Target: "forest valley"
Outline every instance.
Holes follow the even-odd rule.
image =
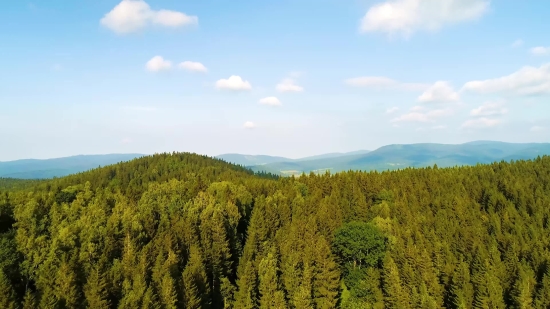
[[[350,308],[550,308],[550,157],[540,157],[530,161],[501,162],[468,167],[407,169],[387,172],[355,172],[282,178],[252,171],[220,160],[188,153],[163,153],[60,178],[41,181],[0,179],[0,309],[63,308],[186,308],[263,308],[314,309]]]

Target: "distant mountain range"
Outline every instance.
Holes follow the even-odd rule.
[[[353,155],[360,154],[365,154],[371,151],[367,150],[361,150],[357,151],[344,153],[330,153],[318,155],[296,159],[292,159],[283,157],[263,155],[255,155],[233,154],[222,154],[215,157],[231,163],[240,165],[245,166],[250,166],[263,165],[275,163],[288,162],[300,162],[323,159],[327,159]]]
[[[34,179],[42,179],[47,178],[60,177],[88,170],[99,167],[113,164],[124,161],[128,161],[138,157],[145,156],[142,154],[108,154],[104,155],[82,155],[60,158],[40,160],[36,159],[28,159],[4,162],[0,162],[0,177],[5,178]]]
[[[230,162],[247,166],[256,171],[264,171],[285,176],[311,172],[322,173],[327,171],[334,172],[349,170],[391,170],[409,167],[424,167],[436,164],[440,167],[445,167],[489,163],[502,160],[506,161],[524,159],[533,159],[540,155],[550,155],[550,143],[511,143],[488,141],[476,141],[463,144],[434,144],[430,143],[401,145],[390,145],[382,147],[370,152],[349,153],[324,155],[296,160],[287,159],[281,160],[276,157],[269,157],[271,161],[264,159],[262,164],[250,164],[254,159],[248,161],[244,158],[253,158],[257,156],[236,155],[234,154],[229,157],[222,155],[218,157]]]
[[[489,163],[502,160],[506,161],[524,159],[533,159],[540,155],[550,155],[550,143],[527,143],[523,144],[488,141],[477,141],[463,144],[434,144],[430,143],[384,146],[373,151],[363,150],[345,153],[330,153],[297,159],[264,155],[224,154],[215,157],[228,162],[248,167],[255,171],[263,171],[285,176],[314,172],[321,173],[328,171],[332,173],[348,170],[378,171],[400,169],[408,167],[419,167],[432,166],[436,164],[440,167],[445,167]],[[83,155],[61,158],[41,160],[32,159],[4,162],[0,162],[0,178],[40,179],[65,176],[71,174],[144,156],[144,154],[108,154],[106,155]]]

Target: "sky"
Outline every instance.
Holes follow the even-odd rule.
[[[477,140],[494,140],[510,142],[550,142],[550,130],[550,7],[547,0],[516,1],[512,0],[238,0],[79,0],[42,0],[33,2],[19,1],[1,1],[0,10],[0,161],[33,158],[41,159],[82,154],[186,152],[214,155],[225,153],[265,154],[295,158],[324,153],[374,149],[388,144],[433,143],[460,143]]]

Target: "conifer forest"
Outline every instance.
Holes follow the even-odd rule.
[[[550,309],[550,157],[453,168],[432,167],[382,172],[354,172],[286,177],[254,172],[218,159],[186,153],[165,153],[145,157],[60,178],[36,181],[0,179],[0,309],[63,308],[125,309],[144,308],[174,309],[223,308],[247,309],[414,308],[493,308]]]

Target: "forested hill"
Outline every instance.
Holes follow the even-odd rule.
[[[174,153],[155,155],[63,178],[0,190],[0,308],[380,308],[550,308],[550,156],[533,160],[455,168],[433,167],[386,172],[358,172],[278,178],[267,174],[255,175],[247,169],[203,156]]]

